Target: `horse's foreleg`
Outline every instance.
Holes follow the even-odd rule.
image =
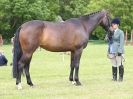
[[[80,81],[79,80],[78,73],[79,75],[79,68],[80,60],[83,49],[82,48],[77,50],[74,52],[74,60],[75,74],[74,79],[76,83],[76,85],[81,85]]]
[[[75,53],[71,52],[71,59],[70,70],[71,68],[70,73],[69,80],[72,81],[73,81],[73,77],[74,67],[74,54]]]

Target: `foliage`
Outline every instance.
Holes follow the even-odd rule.
[[[132,22],[133,16],[133,8],[133,4],[132,0],[89,0],[0,0],[0,34],[1,34],[7,39],[12,37],[18,27],[22,24],[27,21],[34,20],[43,20],[56,21],[60,15],[63,20],[65,20],[74,17],[78,17],[85,14],[92,12],[98,11],[103,9],[107,9],[112,17],[112,18],[117,17],[119,17],[121,20],[121,28],[125,31],[127,30],[130,34],[130,32],[133,28],[133,20]],[[105,35],[103,29],[99,28],[94,32],[93,31],[92,37],[98,38],[99,39],[103,39]]]
[[[110,13],[109,13],[112,18],[116,17],[120,18],[121,22],[120,28],[125,32],[127,30],[130,35],[130,32],[133,28],[133,20],[132,22],[133,16],[133,12],[132,14],[133,10],[133,8],[132,4],[133,6],[133,1],[131,0],[116,0],[118,1],[114,0],[91,0],[90,4],[88,6],[91,11],[104,9],[108,10]],[[98,32],[101,33],[103,32]]]
[[[46,0],[6,0],[4,1],[0,1],[1,6],[0,7],[1,7],[0,14],[1,12],[0,20],[1,18],[0,25],[0,31],[5,37],[9,37],[13,36],[13,35],[18,27],[23,23],[30,20],[44,20],[42,19],[49,20],[54,20],[58,14],[59,10],[58,0],[53,0],[55,1],[49,0],[49,2]]]
[[[87,6],[89,4],[90,0],[60,0],[60,15],[61,15],[63,19],[67,19],[72,17],[76,17],[80,16],[84,14],[88,11]]]

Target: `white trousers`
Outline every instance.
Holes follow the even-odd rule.
[[[108,58],[109,58],[113,67],[118,67],[122,65],[123,63],[123,55],[119,56],[115,54],[108,54]]]

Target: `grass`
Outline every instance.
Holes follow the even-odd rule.
[[[88,43],[88,47],[84,50],[81,60],[80,69],[79,75],[82,86],[75,86],[70,83],[68,79],[69,73],[69,69],[70,59],[69,55],[65,55],[64,57],[64,61],[63,62],[62,57],[63,56],[58,53],[49,52],[42,49],[41,51],[37,50],[34,54],[31,64],[31,68],[30,69],[32,80],[35,86],[33,88],[29,87],[26,83],[25,77],[22,77],[22,81],[23,89],[21,90],[17,90],[15,84],[15,79],[12,79],[11,72],[13,67],[9,66],[9,65],[12,60],[11,47],[11,45],[4,45],[3,48],[5,54],[9,61],[8,66],[0,67],[0,99],[133,99],[133,81],[132,83],[133,77],[133,57],[133,46],[125,46],[125,52],[126,62],[124,63],[125,69],[124,81],[122,83],[116,82],[112,82],[111,80],[112,76],[111,71],[111,65],[109,59],[108,60],[106,56],[107,50],[107,44],[103,43],[104,42],[99,43],[99,41],[90,41],[92,42]]]

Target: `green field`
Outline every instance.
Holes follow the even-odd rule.
[[[22,83],[23,89],[18,91],[15,85],[15,79],[12,79],[11,73],[12,69],[13,68],[9,65],[12,59],[11,49],[11,45],[5,45],[4,44],[3,49],[9,61],[8,66],[4,67],[0,67],[0,99],[133,99],[133,46],[125,46],[125,52],[126,62],[124,62],[125,70],[124,80],[122,83],[116,82],[111,81],[112,77],[111,65],[109,59],[108,60],[106,56],[107,50],[107,44],[103,43],[100,41],[91,41],[88,45],[86,49],[85,49],[81,58],[80,70],[79,75],[82,86],[75,86],[70,83],[68,79],[70,67],[69,65],[70,63],[70,59],[69,55],[65,55],[64,58],[64,62],[62,58],[63,56],[59,53],[55,53],[46,51],[42,49],[41,51],[37,50],[34,54],[31,64],[30,73],[31,71],[31,77],[33,82],[35,86],[33,88],[29,87],[26,83],[25,77],[22,77]]]

